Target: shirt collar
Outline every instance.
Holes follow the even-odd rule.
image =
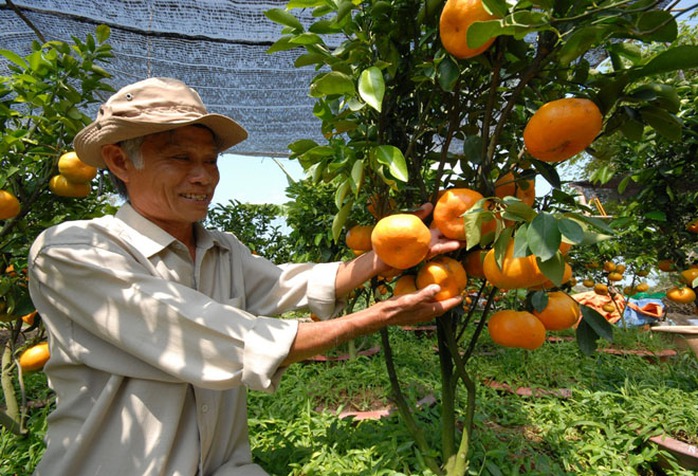
[[[152,222],[137,212],[130,203],[124,203],[116,214],[116,218],[120,220],[128,226],[128,233],[132,242],[137,243],[140,250],[145,256],[150,257],[160,252],[178,240],[174,237]],[[197,248],[209,249],[214,246],[218,246],[226,249],[230,249],[227,243],[218,239],[213,233],[208,230],[200,223],[194,223],[194,230]]]

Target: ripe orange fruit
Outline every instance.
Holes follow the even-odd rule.
[[[486,279],[495,287],[506,289],[513,289],[526,288],[539,285],[547,280],[538,267],[534,256],[514,257],[514,243],[512,239],[508,245],[502,263],[502,268],[500,269],[496,261],[495,253],[494,249],[489,250],[485,256],[483,263],[483,269]]]
[[[617,264],[615,269],[614,271],[621,274],[621,275],[625,273],[626,267],[624,264]]]
[[[496,38],[491,38],[482,45],[476,48],[472,48],[468,45],[467,38],[467,31],[474,22],[491,20],[497,18],[485,10],[481,0],[447,0],[440,17],[439,32],[442,45],[449,53],[458,58],[463,59],[471,58],[480,54],[489,48]]]
[[[443,235],[451,239],[462,240],[466,239],[464,220],[462,216],[465,212],[474,206],[483,196],[477,191],[466,188],[455,188],[446,190],[442,193],[435,206],[433,212],[433,223]],[[494,231],[495,222],[493,221],[483,223],[481,232],[484,234],[490,231]]]
[[[645,292],[649,290],[649,284],[645,282],[641,282],[635,286],[635,290],[638,292]]]
[[[563,98],[546,103],[537,110],[526,125],[523,135],[526,149],[530,155],[542,161],[551,162],[558,162],[569,158],[586,149],[594,140],[602,128],[603,118],[599,109],[593,101],[581,98]]]
[[[666,292],[666,297],[672,301],[683,304],[687,304],[692,302],[696,300],[696,294],[692,289],[688,287],[683,286],[681,287],[676,287],[672,288]]]
[[[608,287],[606,284],[600,283],[596,283],[593,289],[596,294],[601,295],[608,295],[609,291]]]
[[[30,326],[34,324],[38,312],[39,311],[35,310],[22,316],[21,318],[24,323]]]
[[[398,296],[411,293],[417,291],[416,276],[412,274],[403,275],[396,280],[393,286],[393,295]]]
[[[348,230],[345,237],[345,242],[347,246],[357,254],[367,251],[372,250],[371,235],[373,229],[373,225],[355,225]]]
[[[554,330],[552,331],[567,329],[573,327],[577,322],[581,313],[579,305],[573,298],[563,291],[548,292],[548,303],[544,309],[540,312],[533,310],[532,312],[543,324],[547,330]]]
[[[608,280],[613,282],[620,281],[623,279],[623,275],[621,273],[614,271],[615,272],[610,272],[608,275]]]
[[[23,372],[29,372],[42,369],[44,365],[48,360],[50,355],[48,344],[47,342],[42,342],[25,350],[19,357],[19,364]]]
[[[70,151],[61,155],[58,161],[58,166],[59,174],[63,175],[68,181],[76,183],[83,183],[88,182],[95,178],[98,172],[97,168],[94,167],[82,162],[74,151]]]
[[[612,272],[616,269],[616,265],[614,262],[610,261],[605,261],[603,264],[603,270],[607,272]]]
[[[64,197],[77,198],[86,197],[91,192],[91,187],[89,183],[77,183],[68,181],[64,176],[59,174],[52,177],[49,182],[49,189],[56,195]]]
[[[681,277],[681,281],[688,285],[692,287],[692,284],[695,279],[698,278],[698,269],[696,268],[690,268],[680,272]]]
[[[609,302],[602,305],[602,310],[606,311],[604,312],[612,313],[617,310],[614,304]]]
[[[4,220],[12,218],[18,215],[20,212],[21,207],[19,201],[14,194],[6,190],[0,190],[0,220]]]
[[[694,233],[698,234],[698,219],[695,219],[691,221],[686,225],[686,230],[692,233]]]
[[[658,261],[658,267],[661,271],[665,272],[669,272],[674,270],[675,266],[674,261],[670,259],[662,259]]]
[[[537,349],[544,343],[546,335],[546,330],[544,325],[536,316],[529,312],[525,311],[501,310],[493,314],[488,321],[488,331],[493,341],[501,346],[520,348],[531,350]]]
[[[571,248],[573,244],[562,241],[561,242],[559,248],[559,250],[563,256],[566,256]]]
[[[508,172],[497,179],[495,183],[495,188],[494,192],[496,197],[503,198],[510,195],[520,199],[521,201],[529,206],[533,206],[536,196],[534,180],[517,180],[512,172]]]
[[[582,283],[585,287],[589,287],[590,288],[594,286],[595,285],[595,281],[592,279],[586,278],[588,279],[584,279]]]
[[[556,287],[556,284],[551,280],[546,278],[546,280],[541,284],[537,285],[529,286],[529,289],[535,290],[550,289]],[[565,284],[569,282],[572,278],[572,274],[573,272],[571,266],[565,262],[563,276],[561,280],[561,284]]]
[[[421,262],[428,254],[430,246],[431,234],[428,227],[417,216],[410,214],[394,214],[383,218],[376,224],[371,235],[372,247],[374,251],[381,260],[389,266],[399,269],[406,269],[414,266]]]
[[[483,261],[485,256],[487,252],[486,250],[476,250],[468,252],[463,262],[466,273],[468,277],[477,278],[481,279],[485,277],[483,266]]]
[[[417,287],[421,289],[431,284],[438,284],[442,289],[434,296],[437,301],[460,295],[464,291],[467,284],[467,275],[465,270],[459,261],[449,257],[441,255],[425,263],[418,271],[416,281]]]

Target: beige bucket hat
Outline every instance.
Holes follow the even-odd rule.
[[[208,112],[197,92],[179,80],[168,78],[150,78],[126,86],[115,93],[99,109],[96,120],[84,128],[75,136],[74,147],[78,156],[83,162],[99,168],[107,168],[100,153],[102,146],[155,133],[163,132],[187,125],[200,124],[205,126],[213,132],[221,152],[246,139],[248,135],[246,130],[232,119],[226,116]]]

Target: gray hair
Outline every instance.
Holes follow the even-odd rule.
[[[133,164],[135,168],[139,170],[143,168],[144,164],[141,149],[145,136],[135,138],[122,141],[117,144],[124,152],[128,158]],[[109,176],[112,183],[115,189],[121,198],[128,201],[128,195],[125,183],[110,171]]]

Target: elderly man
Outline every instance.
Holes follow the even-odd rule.
[[[428,321],[460,303],[459,297],[437,303],[433,298],[439,286],[381,302],[365,310],[333,319],[341,311],[342,296],[388,267],[370,252],[346,263],[276,265],[255,255],[231,234],[205,230],[202,225],[219,179],[218,154],[246,138],[247,132],[231,118],[207,112],[198,94],[178,80],[154,77],[122,88],[100,108],[96,120],[75,136],[75,151],[84,162],[107,169],[127,201],[114,216],[65,223],[45,231],[35,242],[29,255],[31,295],[48,328],[51,356],[45,370],[58,399],[48,421],[47,448],[35,474],[56,476],[137,475],[261,475],[266,473],[252,461],[247,432],[246,388],[273,392],[285,367],[348,340],[391,326]],[[271,317],[296,308],[305,308],[327,320],[309,323]],[[461,245],[433,235],[432,253],[449,252]]]

